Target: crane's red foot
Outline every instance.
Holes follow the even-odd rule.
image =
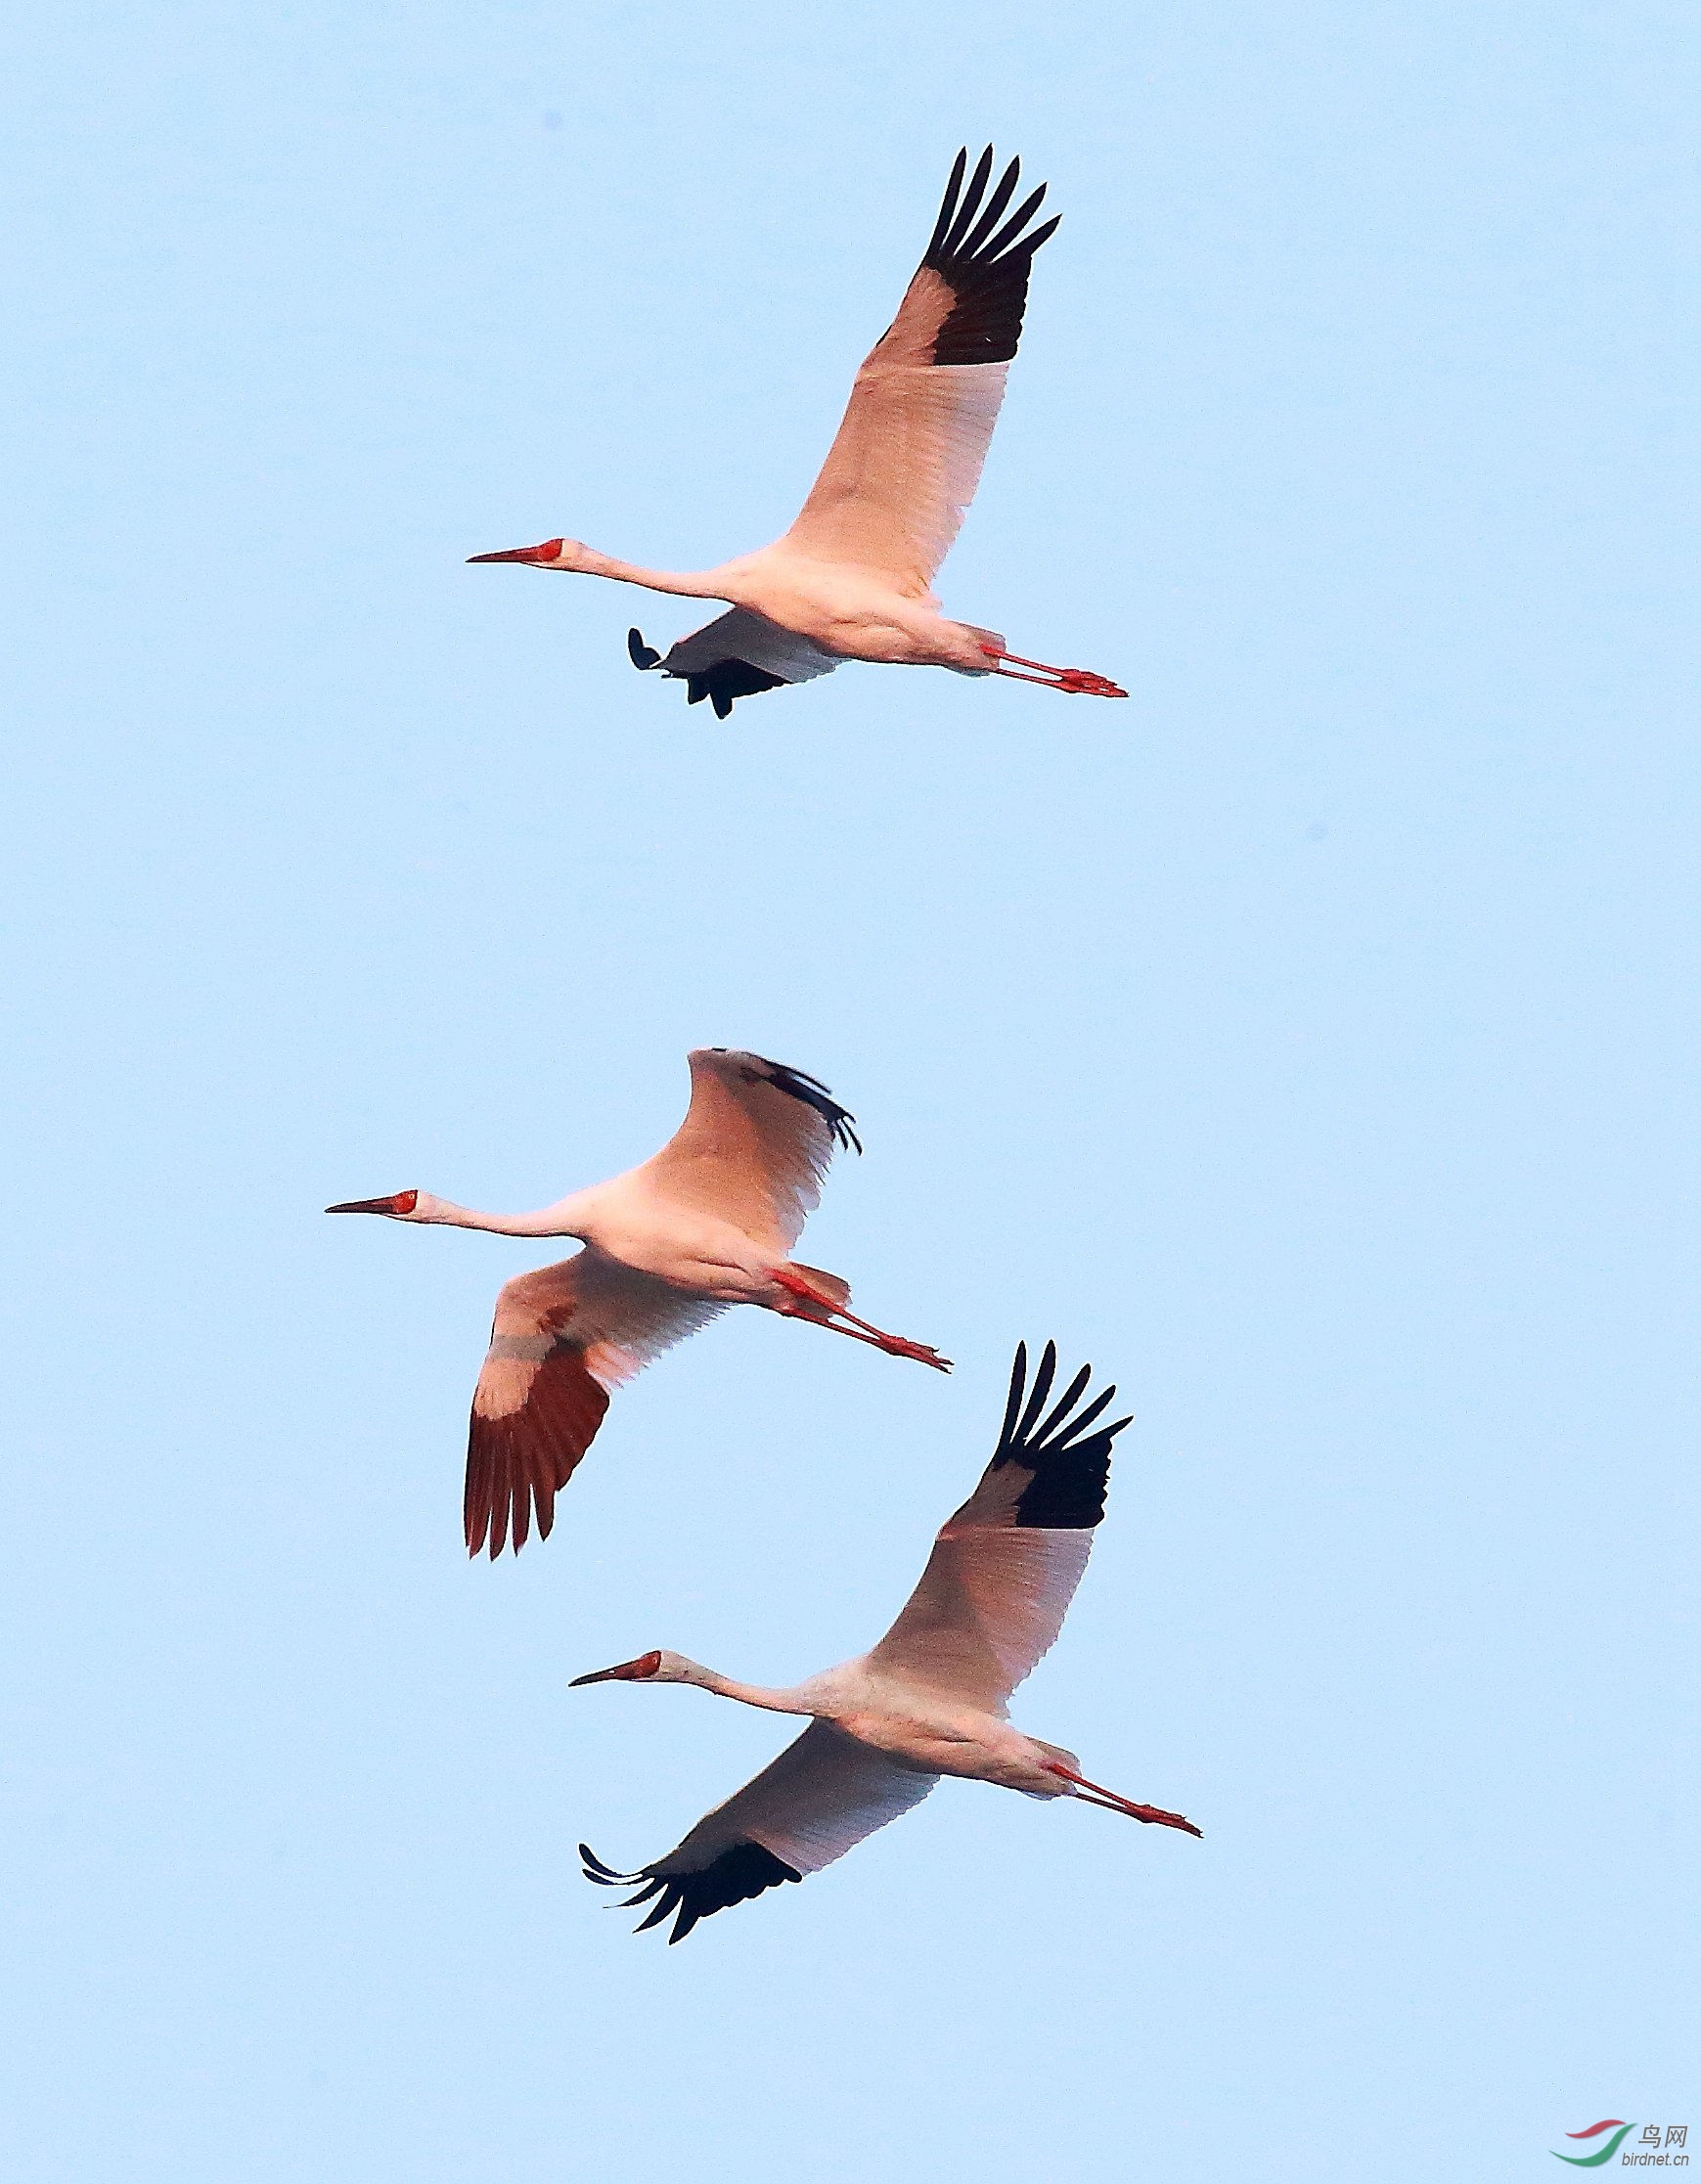
[[[1147,1824],[1162,1824],[1202,1839],[1202,1831],[1184,1816],[1161,1808],[1136,1803],[1084,1778],[1060,1761],[1050,1761],[1043,1762],[1045,1769],[1074,1785],[1083,1802],[1097,1803],[1105,1808],[1115,1810]]]
[[[1122,1807],[1129,1815],[1144,1823],[1162,1824],[1189,1834],[1202,1840],[1202,1831],[1184,1816],[1155,1807],[1124,1800]]]
[[[935,1348],[894,1335],[885,1335],[878,1338],[879,1346],[890,1355],[908,1358],[948,1373],[953,1369],[952,1361],[941,1355]]]
[[[994,664],[992,671],[1014,679],[1030,681],[1071,694],[1091,694],[1112,698],[1127,698],[1128,692],[1104,677],[1084,669],[1054,667],[1012,654],[991,644],[983,644],[981,649]]]

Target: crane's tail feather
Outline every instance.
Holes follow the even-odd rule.
[[[849,1282],[833,1273],[793,1261],[789,1263],[790,1270],[804,1277],[820,1295],[829,1301],[832,1308],[841,1311],[849,1302],[852,1292]]]

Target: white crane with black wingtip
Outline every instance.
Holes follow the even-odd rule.
[[[1092,1370],[1084,1365],[1046,1416],[1057,1359],[1049,1342],[1029,1393],[1025,1345],[1017,1347],[1000,1443],[973,1494],[939,1531],[923,1576],[891,1629],[871,1652],[783,1690],[744,1684],[663,1649],[573,1681],[685,1682],[767,1711],[813,1716],[808,1727],[771,1764],[692,1829],[674,1850],[633,1873],[618,1873],[580,1844],[586,1878],[604,1886],[638,1885],[626,1907],[654,1900],[639,1932],[677,1915],[669,1941],[679,1942],[703,1917],[823,1868],[925,1798],[942,1773],[982,1780],[1043,1800],[1066,1796],[1198,1837],[1200,1830],[1180,1814],[1129,1800],[1085,1778],[1073,1753],[1019,1731],[1007,1719],[1007,1700],[1056,1639],[1103,1513],[1111,1444],[1130,1419],[1097,1424],[1116,1392],[1112,1385],[1077,1411]]]
[[[1013,158],[988,197],[994,155],[988,146],[964,186],[966,151],[958,155],[932,237],[893,323],[860,368],[839,431],[800,513],[782,540],[702,572],[668,572],[627,563],[566,537],[470,558],[605,577],[663,593],[727,602],[730,611],[676,643],[663,658],[634,628],[627,645],[635,666],[686,681],[692,704],[708,698],[723,719],[737,698],[825,675],[845,659],[944,667],[968,675],[1004,674],[1070,693],[1124,698],[1127,691],[1091,670],[1052,667],[1012,653],[999,633],[947,618],[930,588],[976,490],[1021,331],[1033,255],[1059,225],[1056,218],[1028,229],[1046,194],[1044,184],[1005,218],[1020,173]]]
[[[950,1362],[929,1347],[881,1330],[850,1312],[848,1282],[789,1259],[836,1146],[862,1149],[850,1115],[815,1078],[750,1052],[710,1047],[691,1052],[692,1099],[683,1126],[660,1151],[633,1171],[527,1214],[476,1212],[419,1189],[336,1204],[327,1212],[374,1214],[417,1225],[445,1225],[517,1237],[576,1236],[586,1247],[571,1259],[516,1276],[500,1291],[488,1353],[473,1395],[463,1513],[469,1553],[499,1555],[511,1532],[516,1553],[528,1538],[534,1503],[540,1538],[552,1531],[555,1501],[599,1429],[613,1388],[733,1304],[756,1305],[948,1371]]]

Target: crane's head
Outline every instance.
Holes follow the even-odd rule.
[[[571,1679],[569,1688],[609,1680],[671,1682],[695,1682],[700,1672],[696,1665],[684,1657],[664,1649],[654,1649],[633,1660]]]
[[[515,563],[548,569],[584,571],[587,549],[577,540],[556,538],[535,546],[477,555],[469,557],[469,563]]]
[[[402,1221],[430,1222],[438,1217],[442,1204],[429,1193],[418,1190],[408,1190],[390,1195],[334,1204],[324,1210],[331,1214],[360,1213],[379,1215]]]

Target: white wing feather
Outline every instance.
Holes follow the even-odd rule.
[[[906,362],[902,346],[894,357],[887,345],[904,333],[904,316],[859,371],[840,429],[801,513],[784,538],[787,547],[806,558],[874,568],[915,596],[926,596],[974,498],[1004,396],[1008,367],[1003,363],[943,368]],[[916,283],[937,281],[923,272]]]
[[[694,1091],[687,1117],[673,1138],[636,1173],[661,1195],[690,1208],[732,1223],[758,1241],[788,1253],[819,1200],[821,1186],[836,1145],[857,1142],[847,1128],[851,1118],[812,1080],[753,1053],[737,1050],[697,1049],[689,1056]]]
[[[869,1657],[870,1665],[1002,1714],[1011,1694],[1054,1643],[1090,1556],[1092,1531],[973,1529],[957,1532],[948,1526],[939,1536],[920,1580],[897,1621]]]
[[[738,659],[794,685],[830,673],[839,663],[837,656],[750,609],[734,608],[676,642],[660,663],[663,671],[678,678],[707,671],[728,659]]]
[[[676,1849],[647,1870],[662,1876],[700,1871],[739,1841],[755,1841],[801,1874],[817,1872],[923,1800],[939,1777],[907,1768],[823,1721],[814,1721],[768,1766],[695,1825]]]

